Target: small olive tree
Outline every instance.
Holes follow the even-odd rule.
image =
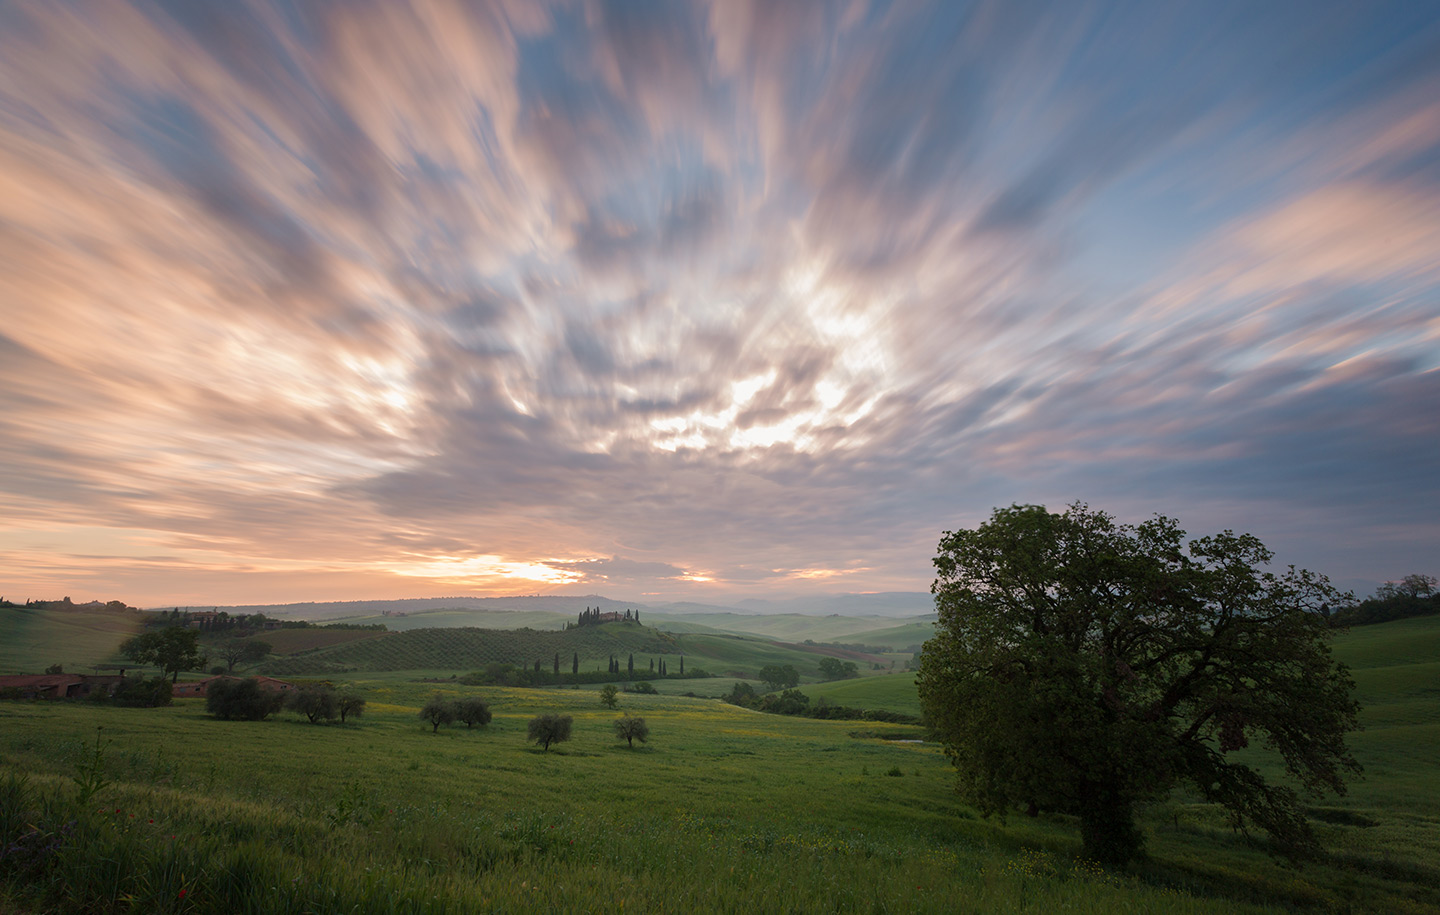
[[[643,718],[631,716],[627,712],[614,722],[617,739],[625,739],[628,745],[633,748],[633,742],[637,739],[643,743],[647,741],[649,733],[648,727]]]
[[[272,646],[267,642],[252,638],[235,638],[221,643],[215,650],[218,657],[226,663],[225,672],[233,672],[236,664],[251,664],[259,662],[272,652]]]
[[[419,711],[418,716],[432,725],[432,733],[438,732],[438,727],[443,724],[449,724],[456,720],[458,710],[456,702],[440,693],[436,692]]]
[[[337,716],[337,699],[334,687],[326,683],[305,686],[291,692],[285,698],[285,708],[303,715],[313,724],[321,720],[330,720]]]
[[[617,706],[619,689],[613,684],[605,684],[599,691],[599,700],[601,704],[608,708],[613,709]]]
[[[358,718],[362,716],[366,703],[365,698],[353,690],[346,690],[336,695],[336,706],[342,725],[346,720],[347,716]]]
[[[570,739],[573,720],[570,715],[544,714],[531,719],[528,726],[528,740],[541,745],[546,752],[552,743],[564,742]]]
[[[771,690],[777,690],[796,687],[799,682],[798,672],[790,665],[766,665],[760,669],[758,677]]]
[[[492,714],[487,703],[479,697],[470,696],[462,698],[455,703],[455,719],[464,723],[469,728],[477,724],[483,727],[492,721]]]

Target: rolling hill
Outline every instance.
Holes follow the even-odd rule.
[[[64,609],[52,607],[45,609],[15,607],[0,609],[0,673],[36,673],[53,664],[61,664],[70,672],[82,672],[82,668],[106,662],[115,656],[122,641],[139,630],[143,624],[143,617],[135,611],[115,611],[85,608]]]
[[[569,672],[573,656],[578,653],[582,671],[599,671],[611,655],[622,659],[633,653],[638,664],[665,657],[671,673],[678,672],[677,659],[683,654],[690,669],[703,669],[713,675],[754,678],[764,665],[792,665],[806,682],[819,678],[818,660],[825,655],[817,648],[786,645],[753,636],[724,633],[671,633],[647,626],[624,623],[610,623],[564,630],[436,628],[374,634],[370,637],[321,647],[268,660],[258,669],[273,676],[329,675],[338,673],[449,670],[463,673],[497,662],[529,667],[538,659],[548,671],[557,652],[560,656],[562,672]]]

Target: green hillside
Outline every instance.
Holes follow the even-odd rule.
[[[1382,742],[1424,747],[1434,745],[1440,760],[1440,744],[1429,733],[1430,727],[1440,727],[1440,617],[1423,617],[1361,627],[1337,635],[1334,644],[1335,656],[1350,666],[1357,685],[1357,696],[1363,707],[1362,718],[1365,729],[1355,740],[1368,741],[1378,731],[1384,734]],[[915,714],[920,712],[912,673],[907,672],[806,685],[805,692],[814,699],[825,696],[835,703],[866,708],[883,708]],[[871,641],[876,633],[865,633],[865,640]],[[908,625],[896,631],[913,629]]]
[[[904,650],[922,644],[934,635],[934,615],[921,621],[909,622],[904,624],[880,629],[863,631],[855,633],[847,640],[863,644],[888,647],[897,650]]]
[[[753,636],[697,633],[673,636],[688,658],[693,660],[693,666],[701,667],[714,674],[739,677],[754,677],[761,667],[769,665],[791,665],[805,682],[820,677],[818,664],[823,654],[791,647]]]
[[[478,629],[474,628],[422,629],[384,634],[380,637],[344,644],[302,655],[271,659],[261,666],[261,671],[276,676],[407,670],[475,670],[491,663],[509,663],[523,668],[539,660],[548,671],[557,652],[561,657],[562,670],[569,671],[574,653],[580,654],[582,670],[595,670],[612,655],[623,658],[631,653],[648,657],[677,657],[681,651],[673,638],[648,627],[619,623],[560,631]]]
[[[800,720],[751,712],[711,700],[624,695],[620,710],[646,718],[650,740],[631,749],[613,735],[615,712],[601,708],[593,691],[458,688],[451,693],[481,696],[495,712],[489,727],[431,729],[415,714],[434,686],[360,679],[352,684],[370,699],[363,718],[343,725],[312,725],[291,712],[265,722],[218,722],[194,699],[161,709],[108,708],[86,703],[0,703],[0,777],[0,814],[24,816],[0,822],[65,837],[62,851],[22,870],[0,868],[0,912],[188,913],[287,912],[458,915],[477,912],[1042,913],[1174,912],[1185,915],[1280,914],[1285,904],[1331,888],[1322,869],[1300,876],[1244,849],[1235,836],[1217,846],[1224,860],[1199,872],[1170,866],[1156,874],[1107,874],[1074,859],[1073,828],[1047,821],[985,822],[955,802],[949,767],[936,748],[849,737],[853,723]],[[93,803],[79,803],[70,772],[101,724],[106,783]],[[541,712],[573,715],[573,739],[544,752],[526,743],[527,720]],[[1238,850],[1253,871],[1243,882],[1222,874]],[[1368,897],[1373,912],[1385,911],[1405,884]]]
[[[834,704],[866,709],[883,709],[918,716],[921,712],[913,671],[895,673],[805,685],[803,692],[814,701],[824,697]]]
[[[303,676],[365,671],[376,673],[405,670],[466,672],[494,662],[528,666],[540,659],[548,668],[557,651],[562,657],[562,669],[568,671],[572,654],[579,653],[583,671],[600,670],[611,655],[626,656],[666,657],[672,673],[678,671],[677,656],[685,654],[687,666],[723,676],[753,678],[764,665],[793,665],[804,681],[818,678],[819,651],[777,644],[769,637],[717,631],[696,625],[697,632],[667,632],[653,626],[615,623],[565,630],[558,628],[569,620],[549,611],[451,609],[417,610],[405,617],[352,617],[349,622],[383,622],[392,632],[314,629],[276,630],[260,636],[275,647],[275,654],[255,670],[277,676]],[[0,672],[37,672],[57,662],[75,669],[116,661],[119,643],[139,628],[140,615],[90,610],[0,609]],[[793,632],[798,621],[827,619],[797,616],[777,628]],[[496,628],[457,625],[474,619],[492,622]],[[515,626],[523,620],[539,622],[547,629]]]
[[[1141,814],[1151,858],[1122,871],[1106,872],[1080,860],[1074,818],[1048,814],[985,820],[955,799],[954,772],[937,746],[879,741],[854,723],[767,715],[671,692],[693,686],[665,680],[661,695],[622,694],[615,712],[600,707],[595,689],[512,689],[442,684],[448,694],[483,696],[496,713],[489,728],[430,730],[415,713],[437,686],[400,673],[335,675],[370,701],[363,718],[343,725],[312,725],[292,712],[266,722],[224,722],[207,717],[203,700],[181,700],[168,709],[129,709],[78,702],[0,702],[0,821],[59,840],[61,852],[19,870],[0,868],[0,911],[377,912],[561,911],[1014,912],[1262,912],[1440,913],[1440,619],[1410,619],[1340,634],[1335,653],[1354,667],[1365,729],[1350,740],[1366,772],[1345,798],[1315,801],[1309,812],[1330,854],[1300,871],[1272,858],[1261,843],[1234,831],[1222,810],[1180,791]],[[471,656],[499,649],[534,654],[567,638],[632,646],[686,647],[687,664],[750,667],[805,656],[757,638],[666,635],[645,627],[613,624],[563,632],[436,629],[384,634],[289,660],[380,650],[367,664],[409,664],[464,647]],[[914,698],[910,673],[805,685],[807,694],[849,705],[895,707]],[[525,744],[526,722],[541,711],[573,715],[574,739],[545,752]],[[615,739],[612,722],[621,711],[647,718],[651,740],[632,749]],[[98,803],[78,800],[99,725],[104,778]]]
[[[407,670],[446,670],[464,672],[495,662],[527,666],[540,659],[547,671],[556,653],[561,655],[562,671],[569,671],[573,654],[579,653],[582,671],[600,670],[611,655],[622,659],[634,652],[638,664],[665,657],[671,673],[678,673],[678,656],[685,655],[686,667],[724,676],[753,678],[763,665],[792,665],[805,680],[819,677],[818,662],[823,655],[780,645],[757,637],[723,634],[671,634],[643,625],[613,623],[556,631],[479,629],[469,628],[421,629],[392,633],[296,655],[272,658],[258,669],[274,676],[291,676]]]
[[[38,673],[53,664],[61,664],[70,672],[87,672],[90,665],[105,663],[115,656],[121,642],[142,627],[142,616],[136,612],[73,608],[0,608],[0,673]]]
[[[1351,666],[1362,711],[1360,719],[1364,729],[1348,739],[1367,776],[1353,785],[1349,796],[1335,805],[1376,819],[1382,826],[1371,830],[1375,851],[1395,855],[1425,854],[1432,863],[1440,859],[1440,727],[1440,617],[1424,617],[1358,627],[1336,638],[1336,656]],[[1440,886],[1440,867],[1431,876]]]
[[[575,616],[542,610],[501,610],[453,608],[411,611],[401,616],[370,615],[340,618],[336,622],[363,624],[383,623],[390,631],[404,631],[423,628],[462,628],[559,630]]]
[[[752,635],[788,642],[799,642],[808,639],[818,642],[863,642],[855,634],[894,627],[898,621],[892,618],[873,616],[810,615],[790,613],[759,615],[720,612],[671,615],[656,612],[647,616],[645,621],[663,628],[704,626],[714,630]]]

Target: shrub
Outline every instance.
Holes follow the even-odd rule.
[[[608,708],[613,709],[617,706],[618,688],[613,684],[607,684],[599,690],[599,700],[601,704]]]
[[[170,705],[172,701],[172,683],[166,676],[161,675],[151,678],[139,677],[122,679],[114,694],[114,702],[118,705],[130,707],[157,707]]]
[[[758,677],[771,690],[777,690],[796,687],[799,682],[798,672],[790,665],[766,665],[760,669]]]
[[[248,678],[243,680],[217,680],[210,683],[207,689],[206,706],[209,713],[222,720],[262,720],[279,710],[285,699],[281,693],[268,691],[262,688],[256,679]]]
[[[807,711],[809,704],[809,697],[799,690],[794,688],[785,690],[779,694],[768,694],[761,698],[758,707],[762,711],[787,715],[802,715]]]
[[[645,681],[639,681],[631,686],[630,691],[639,694],[657,694],[657,690],[652,683]]]
[[[479,697],[471,697],[460,698],[455,704],[455,719],[465,723],[468,729],[474,725],[486,726],[493,718],[487,702]]]
[[[723,697],[726,702],[744,707],[753,707],[756,694],[754,688],[748,682],[738,681],[733,684],[731,691]]]

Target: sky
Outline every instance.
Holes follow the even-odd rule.
[[[1440,5],[1414,2],[694,2],[19,2],[0,1],[0,585],[5,598],[119,599],[138,606],[547,593],[720,603],[743,598],[929,589],[940,534],[982,523],[998,505],[1087,503],[1134,524],[1161,512],[1196,536],[1229,529],[1257,534],[1284,563],[1363,583],[1440,571]]]

